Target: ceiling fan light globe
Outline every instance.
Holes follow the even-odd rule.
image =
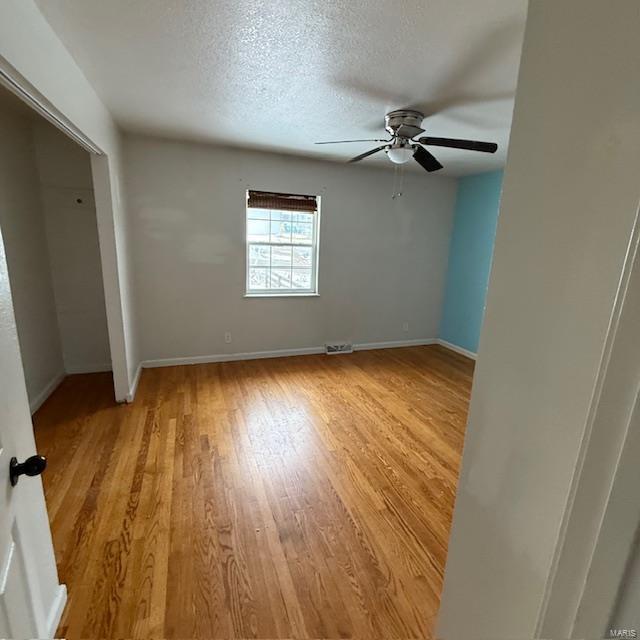
[[[396,164],[404,164],[408,162],[413,156],[414,151],[412,147],[408,146],[401,146],[397,147],[393,147],[386,150],[387,155],[392,162]]]

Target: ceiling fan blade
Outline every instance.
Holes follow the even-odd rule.
[[[359,155],[349,160],[348,162],[351,163],[357,162],[384,149],[385,149],[387,145],[383,145],[379,147],[378,147],[366,152]]]
[[[427,145],[461,149],[490,153],[495,153],[498,147],[496,143],[485,142],[469,140],[432,137],[422,137],[417,141],[421,144]]]
[[[437,159],[428,151],[422,147],[417,146],[413,157],[426,171],[431,172],[437,171],[443,167]]]
[[[316,142],[313,144],[333,144],[345,143],[368,142],[388,142],[391,140],[377,139],[360,139],[358,140],[351,140],[329,141]]]

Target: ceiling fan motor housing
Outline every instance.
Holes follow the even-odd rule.
[[[390,135],[406,138],[412,138],[425,131],[420,127],[425,117],[423,113],[415,110],[395,110],[385,115],[385,128]]]

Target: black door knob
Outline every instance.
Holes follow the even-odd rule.
[[[12,457],[10,461],[10,482],[12,486],[16,485],[21,475],[34,476],[40,475],[45,470],[47,463],[45,456],[33,455],[27,459],[22,463],[18,463],[16,458]]]

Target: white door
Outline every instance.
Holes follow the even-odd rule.
[[[588,631],[595,637],[640,637],[640,547],[638,547],[640,531],[640,468],[638,462],[640,454],[640,392],[638,392],[613,483],[581,599],[574,628],[574,636],[586,637]],[[635,632],[635,636],[628,633]]]
[[[42,638],[53,637],[66,599],[66,591],[63,585],[59,585],[41,478],[22,475],[14,487],[10,482],[10,462],[13,456],[21,463],[36,453],[17,335],[3,242],[0,232],[0,638]]]
[[[640,549],[637,545],[640,526],[640,342],[638,338],[640,323],[640,217],[629,244],[627,263],[623,271],[607,344],[603,350],[602,378],[594,392],[591,427],[586,435],[580,463],[576,465],[575,488],[568,503],[561,543],[558,552],[538,635],[545,638],[624,637],[640,637]]]
[[[635,631],[636,637],[640,637],[640,517],[638,481],[640,474],[636,473],[633,479],[635,483],[635,491],[629,492],[627,499],[627,508],[632,511],[635,509],[636,526],[634,543],[628,556],[622,580],[617,590],[617,595],[612,615],[608,624],[607,630]],[[631,427],[634,433],[628,436],[627,446],[630,446],[630,440],[634,435],[637,441],[640,430],[640,394],[639,392],[634,415],[634,421]],[[638,458],[631,463],[638,467]],[[636,448],[635,454],[640,453],[640,448]],[[631,486],[629,481],[626,486]]]

